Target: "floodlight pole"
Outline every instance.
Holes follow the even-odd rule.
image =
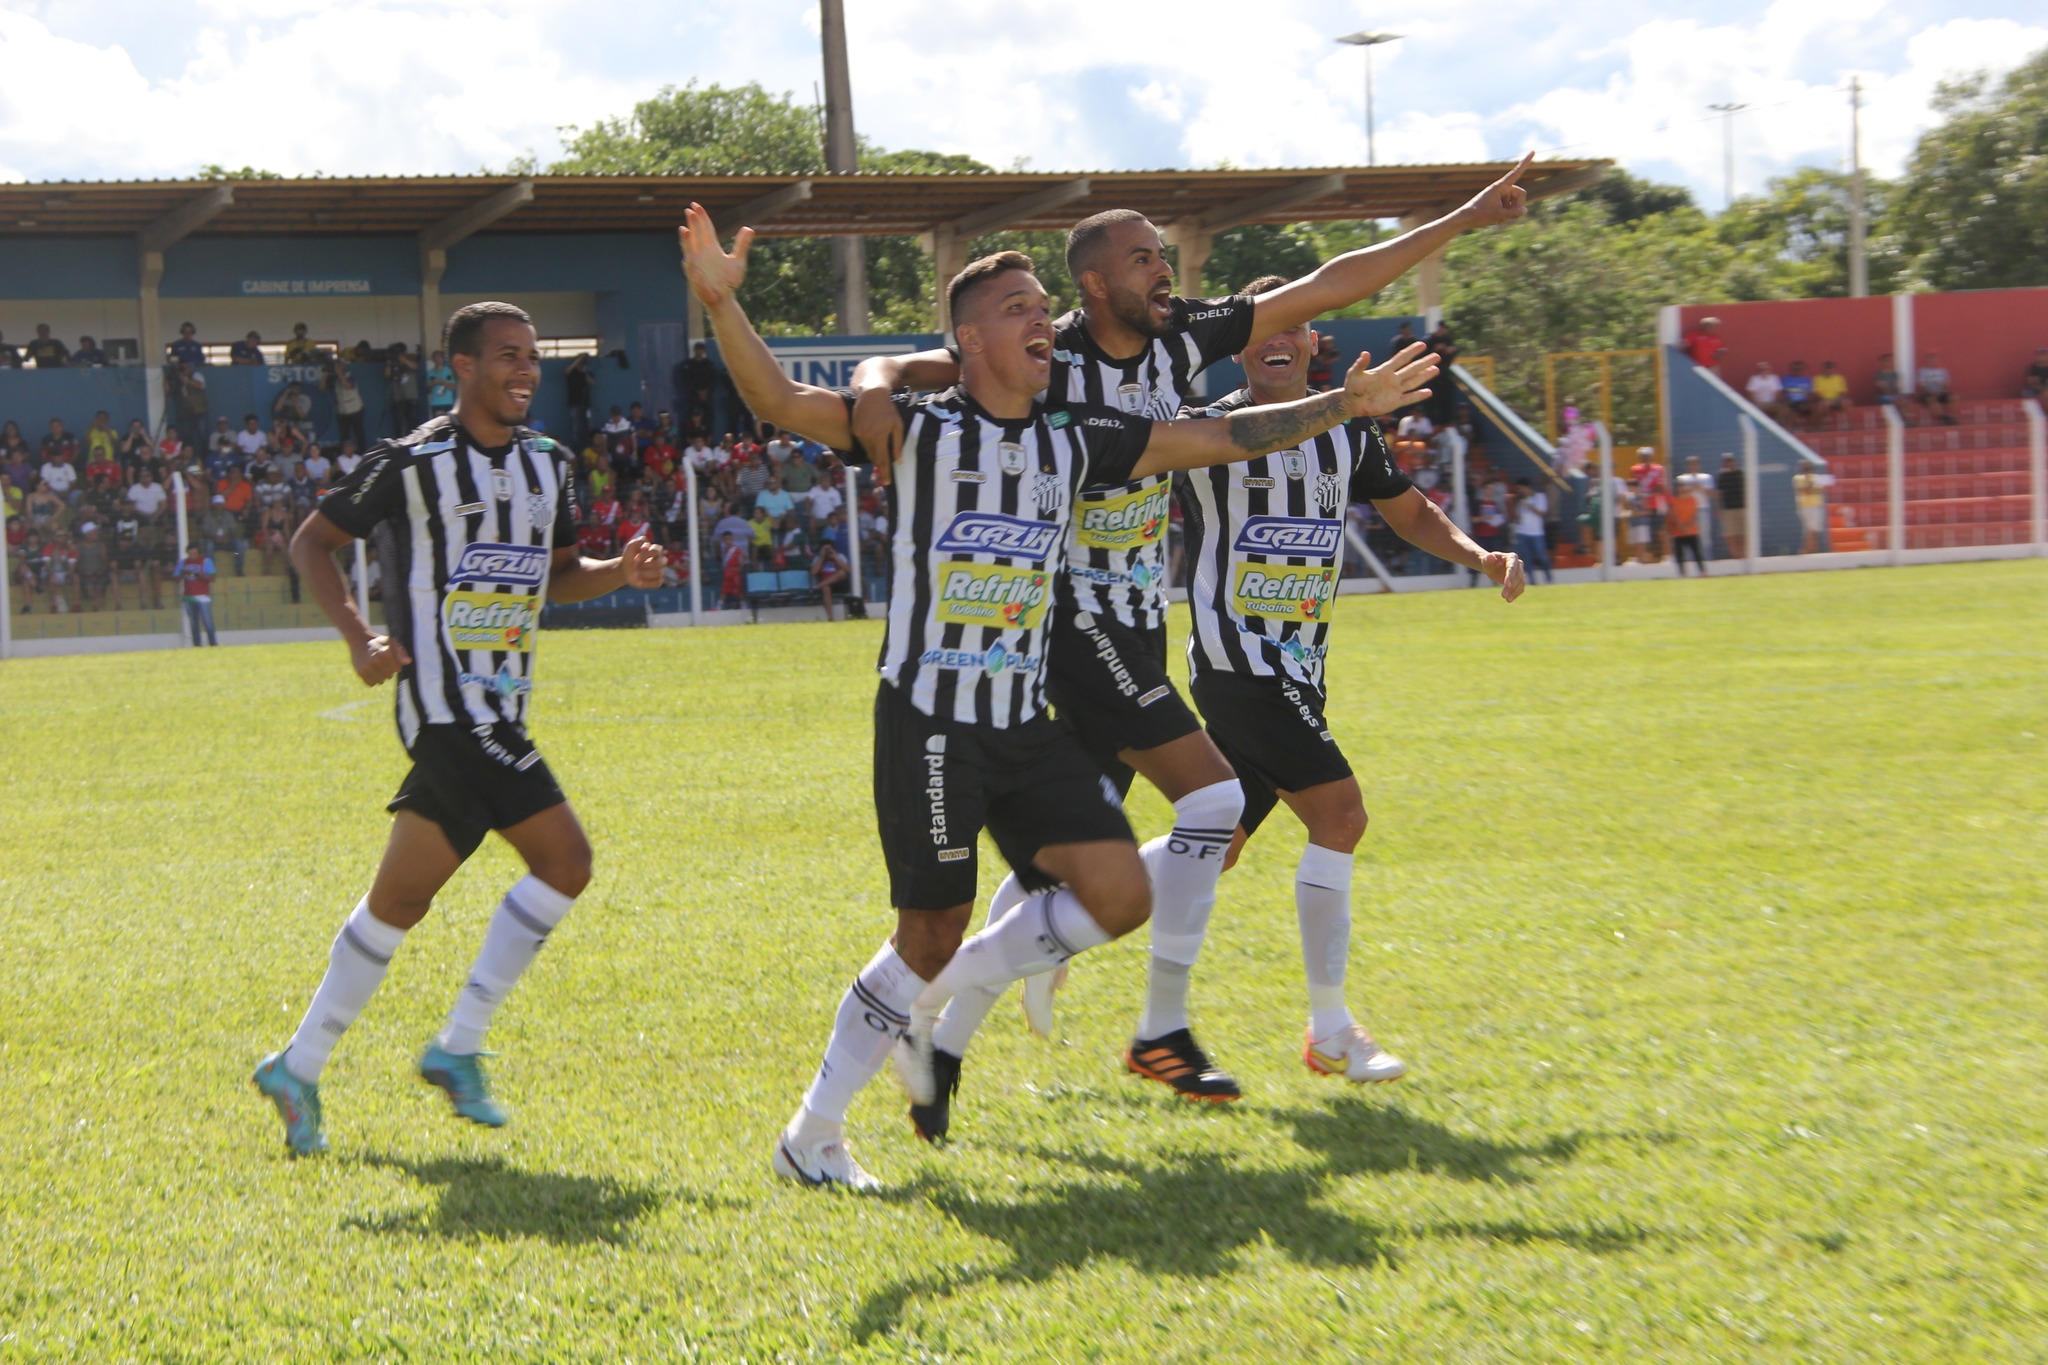
[[[1376,166],[1376,137],[1374,99],[1373,47],[1398,40],[1404,35],[1374,31],[1362,31],[1337,37],[1335,41],[1365,48],[1365,110],[1368,145],[1368,166]]]
[[[821,0],[820,12],[825,100],[824,152],[827,170],[836,174],[858,173],[858,153],[851,105],[850,72],[847,50],[844,0]],[[835,286],[837,332],[842,335],[863,335],[869,331],[869,296],[865,257],[865,239],[857,235],[830,238]]]
[[[1866,199],[1864,173],[1861,158],[1860,125],[1860,77],[1852,77],[1850,88],[1851,100],[1851,137],[1852,171],[1850,190],[1850,223],[1848,247],[1849,293],[1851,297],[1866,297],[1869,291],[1865,243],[1866,235]]]
[[[1748,107],[1745,103],[1712,103],[1709,108],[1723,115],[1724,135],[1724,190],[1727,203],[1731,207],[1734,199],[1734,164],[1732,134],[1732,114]]]

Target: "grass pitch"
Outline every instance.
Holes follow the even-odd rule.
[[[2048,1356],[2048,1071],[2040,1031],[2048,968],[2048,566],[2039,562],[1538,590],[1511,609],[1484,593],[1341,601],[1330,715],[1364,781],[1374,819],[1356,882],[1353,1001],[1414,1071],[1400,1086],[1362,1091],[1310,1077],[1297,1060],[1303,999],[1289,878],[1302,836],[1282,812],[1226,880],[1194,995],[1198,1029],[1249,1095],[1232,1109],[1192,1108],[1115,1065],[1141,992],[1142,945],[1107,948],[1078,964],[1052,1048],[1001,1009],[969,1059],[949,1150],[917,1145],[886,1076],[854,1108],[852,1134],[889,1195],[834,1198],[771,1181],[767,1146],[814,1068],[838,994],[889,924],[866,775],[876,624],[550,636],[534,729],[595,838],[598,878],[499,1018],[495,1079],[516,1120],[498,1134],[457,1124],[408,1067],[449,1003],[514,862],[489,844],[408,943],[324,1080],[332,1155],[293,1163],[247,1073],[289,1034],[376,859],[401,762],[383,692],[367,704],[337,644],[29,661],[0,668],[0,1360],[1044,1360],[2042,1359]],[[1147,792],[1132,811],[1142,837],[1166,827],[1166,807]]]

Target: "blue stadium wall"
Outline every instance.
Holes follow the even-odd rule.
[[[588,293],[606,349],[624,351],[626,365],[605,357],[596,367],[598,408],[644,400],[665,406],[673,389],[673,369],[683,356],[686,293],[672,237],[661,235],[596,234],[552,237],[478,236],[452,247],[441,289],[445,297],[496,295],[517,303],[522,293]],[[365,282],[369,296],[416,299],[421,283],[416,245],[411,238],[195,238],[170,247],[159,292],[167,325],[174,325],[177,300],[245,298],[250,282],[269,279],[346,279]],[[135,299],[140,288],[138,252],[132,239],[29,239],[14,239],[0,256],[0,330],[17,346],[32,334],[38,300]],[[104,408],[118,425],[143,414],[146,380],[140,366],[96,371],[0,372],[0,417],[17,420],[26,432],[57,416],[76,429]],[[267,415],[271,398],[297,375],[282,367],[215,367],[209,371],[211,412],[238,420],[248,410]],[[535,415],[553,431],[566,425],[565,361],[550,361]],[[374,431],[388,407],[380,366],[358,367]],[[306,313],[317,322],[319,299],[306,298]]]

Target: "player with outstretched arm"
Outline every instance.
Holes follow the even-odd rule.
[[[898,1062],[915,1102],[934,1096],[930,1022],[953,993],[1044,973],[1143,924],[1150,912],[1149,884],[1119,798],[1075,739],[1045,714],[1046,622],[1076,500],[1084,490],[1235,460],[1294,445],[1357,414],[1390,411],[1419,394],[1436,370],[1420,346],[1371,371],[1361,356],[1341,391],[1208,421],[1160,421],[1103,407],[1043,402],[1055,344],[1048,300],[1027,256],[1009,251],[974,262],[947,284],[963,366],[961,385],[928,398],[898,398],[907,438],[891,489],[891,585],[875,709],[874,788],[879,831],[897,913],[895,932],[857,976],[841,1002],[820,1069],[771,1154],[776,1174],[811,1185],[873,1186],[845,1143],[845,1111],[900,1039]],[[779,427],[851,451],[853,395],[791,381],[752,328],[737,298],[752,234],[742,227],[732,253],[722,250],[708,215],[693,205],[681,234],[686,273],[719,338],[728,369],[750,410]],[[987,827],[1033,894],[965,944],[977,882],[978,834]]]
[[[1364,418],[1319,434],[1292,448],[1239,464],[1191,472],[1177,481],[1191,567],[1190,689],[1215,742],[1244,785],[1244,808],[1228,847],[1225,870],[1278,802],[1284,801],[1305,827],[1308,840],[1295,872],[1294,890],[1310,1008],[1302,1060],[1311,1071],[1363,1083],[1398,1080],[1404,1070],[1351,1014],[1345,994],[1354,852],[1368,825],[1361,789],[1327,721],[1324,667],[1349,505],[1369,500],[1393,531],[1424,552],[1487,576],[1511,603],[1525,590],[1524,568],[1515,554],[1483,551],[1398,470],[1378,423]],[[1238,356],[1248,384],[1195,415],[1212,418],[1298,401],[1307,394],[1307,372],[1317,336],[1306,324],[1265,336]],[[1242,296],[1263,298],[1286,287],[1286,279],[1269,275],[1246,285]]]
[[[635,538],[613,560],[587,560],[577,552],[573,454],[523,425],[540,377],[540,354],[529,315],[507,303],[478,303],[454,313],[445,340],[458,382],[455,407],[408,435],[379,444],[330,492],[295,535],[290,556],[312,595],[348,645],[354,671],[368,687],[395,680],[397,729],[413,765],[388,806],[394,817],[381,867],[332,944],[328,969],[291,1041],[259,1064],[252,1082],[279,1109],[289,1149],[299,1156],[327,1150],[318,1080],[334,1046],[374,993],[406,935],[490,830],[499,831],[530,870],[506,892],[444,1027],[417,1059],[418,1075],[446,1092],[458,1116],[492,1128],[508,1122],[477,1060],[491,1017],[589,882],[592,856],[585,834],[526,728],[538,621],[544,601],[583,602],[624,586],[659,587],[663,557],[658,545]],[[334,555],[356,538],[375,538],[389,625],[377,634],[350,598]]]
[[[1165,540],[1169,479],[1156,476],[1084,491],[1073,520],[1051,628],[1063,647],[1053,651],[1047,692],[1057,715],[1124,792],[1135,768],[1174,806],[1174,828],[1142,849],[1155,897],[1146,1000],[1123,1060],[1127,1068],[1193,1099],[1228,1103],[1242,1094],[1235,1077],[1213,1063],[1194,1037],[1186,1008],[1190,975],[1213,908],[1225,848],[1243,807],[1243,789],[1167,674]],[[1134,210],[1112,210],[1083,219],[1068,235],[1067,261],[1081,306],[1056,322],[1049,380],[1054,399],[1105,404],[1138,416],[1173,417],[1190,403],[1194,380],[1203,370],[1257,338],[1294,328],[1373,295],[1463,232],[1514,221],[1526,213],[1525,158],[1458,209],[1394,239],[1336,257],[1304,277],[1256,298],[1183,299],[1172,294],[1174,271],[1158,228]],[[956,381],[958,366],[947,351],[866,360],[856,372],[855,436],[870,450],[894,456],[903,428],[887,393],[901,385],[923,388]],[[937,1029],[938,1063],[949,1079],[935,1105],[912,1108],[912,1123],[928,1138],[944,1134],[950,1122],[950,1098],[967,1045],[997,997],[971,990],[955,1000]],[[1050,1033],[1052,975],[1026,982],[1025,1009],[1035,1032]],[[1025,888],[1013,877],[998,887],[988,911],[993,921],[1022,899]]]

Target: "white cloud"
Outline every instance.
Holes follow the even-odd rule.
[[[198,0],[170,10],[151,0],[0,0],[0,177],[49,179],[189,175],[207,161],[300,173],[457,173],[559,150],[558,128],[625,113],[664,83],[756,81],[807,101],[818,77],[816,0],[755,0],[733,9],[632,0]],[[1642,175],[1686,183],[1709,205],[1720,202],[1722,130],[1704,106],[1732,99],[1752,106],[1736,122],[1739,189],[1804,164],[1843,165],[1848,135],[1843,85],[1852,69],[1866,75],[1865,156],[1879,173],[1895,173],[1932,117],[1928,102],[1939,77],[1983,65],[2002,70],[2048,42],[2048,28],[2014,0],[1969,0],[1977,17],[1955,17],[1931,0],[1727,0],[1705,19],[1680,17],[1655,0],[1613,0],[1601,8],[1505,10],[1481,0],[1443,0],[1394,24],[1408,36],[1374,53],[1381,162],[1500,160],[1532,145],[1568,156],[1611,156]],[[964,152],[994,165],[1072,171],[1180,165],[1309,166],[1364,163],[1363,54],[1332,36],[1383,19],[1359,0],[1294,0],[1247,9],[1244,0],[1182,0],[1168,12],[1072,0],[848,0],[856,120],[878,145]]]

